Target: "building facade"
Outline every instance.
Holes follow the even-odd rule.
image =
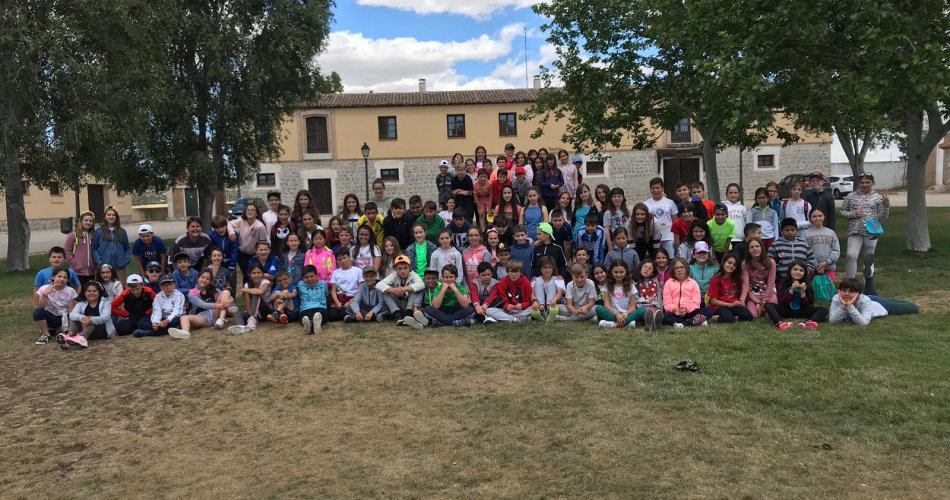
[[[456,152],[473,159],[476,146],[485,146],[491,159],[503,153],[505,143],[513,143],[518,151],[545,148],[552,154],[563,148],[573,155],[571,147],[561,141],[566,121],[550,121],[539,140],[530,137],[540,125],[539,120],[521,120],[521,114],[536,101],[538,89],[527,89],[427,92],[421,82],[419,92],[326,95],[312,108],[297,109],[286,121],[283,132],[283,153],[275,162],[263,164],[255,181],[242,187],[243,196],[264,196],[268,190],[281,190],[285,204],[292,204],[295,192],[308,188],[317,202],[321,214],[339,213],[344,195],[354,193],[365,203],[366,175],[361,145],[369,145],[368,176],[370,182],[379,177],[386,181],[387,195],[405,198],[417,193],[425,199],[436,199],[435,178],[440,160],[451,158]],[[646,199],[649,191],[648,180],[660,176],[671,184],[706,179],[698,134],[686,119],[671,131],[658,130],[656,149],[633,150],[630,143],[602,153],[602,159],[585,155],[585,183],[624,187],[629,201]],[[754,188],[772,180],[778,181],[787,174],[822,170],[830,173],[830,136],[806,136],[799,143],[783,148],[779,139],[771,138],[757,150],[743,151],[743,184]],[[721,187],[739,180],[739,150],[725,150],[717,156]]]
[[[59,229],[60,219],[75,217],[77,203],[75,191],[55,183],[45,190],[36,186],[25,184],[24,198],[26,214],[32,230]],[[124,223],[132,222],[132,198],[127,194],[120,194],[107,185],[91,180],[90,183],[81,188],[79,195],[79,211],[91,210],[97,215],[97,221],[101,221],[106,207],[111,206],[115,207]],[[5,208],[0,214],[0,231],[7,232],[6,212]],[[5,207],[6,200],[1,190],[0,193]]]

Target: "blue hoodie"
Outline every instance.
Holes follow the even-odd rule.
[[[532,277],[532,270],[534,251],[534,247],[531,239],[528,239],[527,243],[523,245],[514,244],[510,247],[511,253],[511,260],[520,260],[523,264],[523,269],[522,274],[530,280]]]
[[[220,249],[224,255],[224,262],[221,264],[233,271],[236,267],[239,241],[231,242],[227,233],[223,236],[218,234],[217,231],[213,230],[207,234],[211,240],[213,247]]]

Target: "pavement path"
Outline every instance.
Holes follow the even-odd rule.
[[[63,245],[66,237],[57,230],[47,230],[45,231],[33,231],[31,235],[30,248],[31,253],[44,253],[51,247],[57,245]],[[169,237],[174,238],[185,232],[185,221],[149,221],[155,232],[164,238]],[[927,207],[950,207],[950,193],[937,193],[931,191],[927,192]],[[891,200],[892,206],[902,207],[907,205],[906,191],[893,191],[888,193]],[[0,234],[0,259],[6,258],[8,234],[4,232]],[[126,228],[134,240],[137,229],[141,223],[136,223]],[[170,247],[172,242],[166,240],[166,244]],[[838,200],[839,207],[842,200]]]

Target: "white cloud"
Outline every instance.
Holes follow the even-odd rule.
[[[452,14],[465,16],[477,19],[486,19],[495,12],[510,7],[517,9],[527,8],[539,2],[536,0],[356,0],[359,5],[391,8],[425,15],[430,14]]]
[[[512,80],[497,70],[488,75],[468,77],[457,73],[454,67],[457,63],[467,61],[490,62],[511,54],[512,42],[523,34],[523,24],[512,24],[504,27],[495,35],[486,34],[464,41],[426,41],[408,37],[388,39],[371,39],[360,33],[345,31],[331,33],[327,49],[318,59],[322,72],[338,71],[347,92],[390,91],[412,91],[418,89],[418,78],[426,78],[428,90],[446,90],[500,88],[512,87]]]

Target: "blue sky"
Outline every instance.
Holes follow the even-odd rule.
[[[553,48],[546,44],[540,29],[544,19],[531,11],[530,0],[339,0],[334,11],[335,18],[326,52],[317,59],[324,71],[337,71],[341,76],[346,92],[412,91],[418,88],[418,78],[426,78],[428,90],[447,90],[524,87],[525,83],[525,66],[524,33],[527,28],[527,54],[530,77],[538,73],[541,65],[550,63],[554,57]]]

